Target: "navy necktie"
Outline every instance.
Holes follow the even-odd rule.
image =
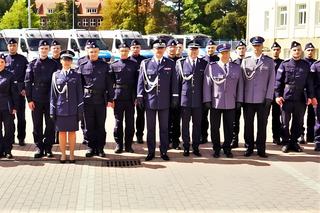
[[[192,68],[192,72],[196,71],[195,70],[196,65],[195,64],[195,60],[193,60]]]
[[[259,60],[260,59],[256,59],[256,66],[258,64]]]
[[[224,69],[227,76],[228,73],[227,64],[224,64]]]

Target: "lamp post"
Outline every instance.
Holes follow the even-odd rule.
[[[31,28],[31,5],[30,0],[28,0],[28,28]]]
[[[177,7],[178,11],[177,9],[177,16],[176,14],[177,18],[177,34],[181,34],[181,14],[182,0],[172,0],[173,3],[176,3],[178,8]]]
[[[75,23],[74,24],[75,20],[75,0],[73,0],[73,8],[72,12],[73,10],[72,14],[73,12],[72,17],[72,29],[74,29],[75,25],[74,27]]]

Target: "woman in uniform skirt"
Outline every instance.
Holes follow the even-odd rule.
[[[75,163],[75,159],[74,154],[76,139],[76,132],[79,128],[78,123],[82,116],[83,112],[83,94],[80,76],[75,70],[71,68],[73,58],[75,54],[69,50],[65,50],[61,52],[61,59],[62,69],[55,72],[52,77],[51,95],[50,102],[50,116],[55,122],[56,131],[59,131],[59,144],[61,155],[60,162],[65,164],[66,160],[66,143],[68,138],[69,147],[70,155],[69,159],[70,163]]]
[[[14,115],[16,112],[15,107],[15,103],[17,103],[18,99],[17,93],[15,91],[13,79],[13,74],[5,68],[6,64],[5,55],[0,53],[0,128],[0,157],[5,157],[9,159],[13,157],[11,153],[12,147],[13,142],[14,144],[14,133],[15,129],[14,124]],[[2,133],[2,125],[4,128],[4,133]]]

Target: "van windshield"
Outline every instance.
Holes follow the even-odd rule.
[[[94,41],[101,51],[102,50],[108,50],[108,47],[107,46],[101,39],[97,38],[85,38],[83,39],[78,39],[81,50],[85,50],[85,46],[88,39],[89,40]]]
[[[0,38],[0,52],[4,52],[7,51],[7,46],[6,42],[4,38]]]
[[[45,38],[47,39],[39,38],[27,38],[27,42],[29,46],[31,52],[32,51],[36,51],[38,50],[38,46],[40,41],[43,40],[47,41],[49,45],[50,45],[53,39],[51,38]]]
[[[125,43],[129,46],[131,45],[132,40],[136,40],[141,44],[141,48],[142,50],[146,50],[150,49],[146,41],[146,39],[140,38],[139,39],[135,38],[126,38],[124,39],[123,39]]]

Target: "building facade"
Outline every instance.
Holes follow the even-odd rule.
[[[267,0],[269,1],[261,0],[248,0],[247,23],[247,40],[252,37],[258,35],[262,36],[266,39],[265,46],[267,50],[275,40],[282,46],[282,58],[289,58],[290,47],[290,43],[294,40],[298,41],[304,46],[306,43],[311,42],[316,46],[316,57],[319,57],[320,39],[320,0]]]

